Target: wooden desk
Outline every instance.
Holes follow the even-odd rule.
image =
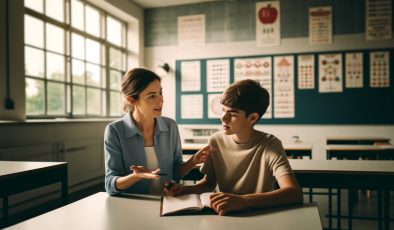
[[[342,136],[330,136],[325,139],[327,139],[326,144],[330,145],[331,144],[349,144],[368,145],[372,145],[378,143],[384,143],[389,144],[391,139],[390,138],[380,137],[360,137]]]
[[[333,160],[289,160],[291,166],[294,171],[298,181],[302,187],[323,188],[361,189],[369,189],[378,190],[378,229],[389,229],[389,209],[390,205],[389,196],[389,191],[394,191],[394,162],[390,161],[364,160],[366,161],[352,160],[341,161]],[[349,229],[352,229],[352,197],[349,197]],[[332,229],[332,200],[329,199],[329,228]],[[340,199],[337,200],[338,206],[336,207],[340,207]],[[342,216],[338,208],[338,217]],[[338,220],[338,228],[340,228],[340,218]],[[382,200],[382,192],[384,196]]]
[[[61,197],[63,206],[68,203],[68,185],[67,162],[29,162],[7,161],[0,161],[0,195],[3,199],[3,219],[4,225],[7,225],[8,217],[8,196],[39,187],[59,182],[61,183]]]
[[[301,144],[285,144],[283,145],[284,149],[285,150],[288,157],[295,158],[300,158],[307,157],[312,160],[312,145],[310,144],[305,144],[299,143]],[[183,144],[182,147],[183,154],[187,155],[189,154],[193,154],[195,153],[206,145],[202,144]]]
[[[319,213],[316,204],[308,204],[283,208],[278,208],[270,210],[258,210],[249,212],[237,213],[230,216],[219,216],[215,214],[200,214],[196,213],[187,215],[160,217],[159,213],[160,201],[160,197],[126,194],[121,197],[116,197],[110,196],[103,192],[100,192],[76,202],[7,228],[9,230],[35,229],[46,230],[93,229],[97,230],[130,229],[160,229],[164,230],[185,229],[192,230],[196,229],[213,230],[218,230],[261,229],[269,230],[292,229],[322,229]]]
[[[326,145],[326,149],[327,159],[337,158],[338,159],[354,159],[352,160],[361,159],[378,159],[376,160],[383,159],[394,159],[394,145]]]

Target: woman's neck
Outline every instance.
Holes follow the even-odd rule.
[[[142,114],[135,111],[134,111],[131,116],[134,122],[141,132],[146,133],[144,132],[149,132],[154,130],[155,122],[154,117],[150,116],[145,116]]]

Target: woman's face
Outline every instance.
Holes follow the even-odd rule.
[[[152,82],[139,94],[139,99],[134,101],[134,106],[135,110],[133,111],[149,116],[154,115],[152,116],[157,117],[161,116],[162,112],[163,102],[163,98],[161,82],[158,80],[156,80]]]

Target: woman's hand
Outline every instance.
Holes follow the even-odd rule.
[[[236,195],[227,193],[219,192],[221,193],[216,193],[211,195],[210,198],[210,204],[211,206],[215,211],[217,213],[220,215],[224,215],[230,211],[233,211],[245,209],[247,207],[245,198],[239,195]]]
[[[133,172],[132,174],[136,175],[136,177],[143,179],[156,179],[160,178],[160,175],[158,175],[160,171],[160,169],[159,168],[153,171],[149,170],[143,166],[136,166],[134,165],[130,167],[130,171],[131,169]]]
[[[193,156],[193,164],[197,165],[198,164],[203,163],[207,161],[210,155],[216,151],[216,149],[210,146],[205,146],[205,147],[201,149],[194,155]]]
[[[165,181],[164,188],[164,193],[168,196],[172,196],[172,197],[181,195],[184,192],[183,187],[183,186],[172,181]]]

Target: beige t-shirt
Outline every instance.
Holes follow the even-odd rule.
[[[217,148],[216,152],[212,154],[208,161],[202,165],[201,170],[202,173],[216,177],[220,191],[239,195],[244,194],[258,193],[272,191],[275,180],[284,175],[293,173],[282,145],[281,141],[274,136],[257,130],[255,134],[248,143],[242,144],[238,144],[233,141],[231,135],[226,135],[223,131],[219,131],[211,136],[209,143],[213,147]]]

